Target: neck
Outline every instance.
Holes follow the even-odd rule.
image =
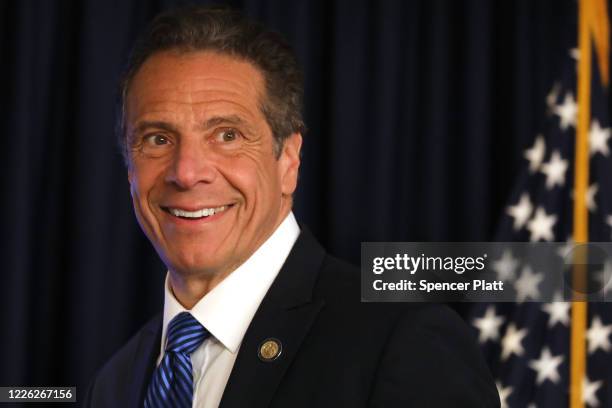
[[[178,273],[170,271],[169,276],[169,281],[170,289],[174,296],[185,309],[190,310],[194,307],[196,303],[208,293],[222,281],[223,281],[228,274],[211,276],[204,279],[193,279],[187,278]]]

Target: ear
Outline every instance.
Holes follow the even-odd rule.
[[[278,161],[281,183],[281,190],[284,195],[292,195],[296,188],[300,163],[300,154],[302,142],[302,135],[299,133],[292,133],[284,142],[282,151]]]

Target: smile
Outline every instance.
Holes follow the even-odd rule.
[[[233,205],[223,205],[223,206],[211,208],[204,208],[197,210],[193,211],[189,211],[177,208],[169,207],[162,207],[163,210],[167,212],[176,217],[182,218],[193,219],[199,219],[208,217],[225,211]]]

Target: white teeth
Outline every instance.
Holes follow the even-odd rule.
[[[205,208],[200,210],[194,211],[187,211],[179,209],[172,208],[168,208],[168,211],[173,215],[178,217],[191,218],[198,218],[207,217],[226,210],[227,206],[222,206],[215,208]]]

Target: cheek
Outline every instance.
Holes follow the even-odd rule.
[[[130,191],[133,203],[135,215],[140,226],[145,234],[152,242],[156,242],[160,234],[159,229],[159,223],[156,215],[152,207],[154,204],[149,201],[154,194],[155,185],[157,178],[155,172],[149,171],[151,170],[148,166],[138,165],[130,171]]]
[[[142,194],[143,178],[138,170],[132,170],[130,174],[130,179],[129,177],[130,185],[130,190],[132,198],[135,203],[139,200]]]
[[[139,177],[132,175],[130,182],[130,191],[134,208],[135,214],[138,219],[140,224],[144,227],[146,223],[146,210],[147,206],[142,200],[142,198],[147,196],[140,189],[141,184],[141,180]]]
[[[147,205],[144,201],[149,198],[156,185],[163,177],[163,173],[159,167],[148,161],[135,163],[129,173],[130,189],[135,205],[142,207]]]
[[[253,207],[273,206],[277,196],[280,197],[281,186],[276,167],[271,161],[259,160],[248,157],[242,157],[241,159],[231,161],[225,168],[223,176],[232,187],[240,193],[245,201],[245,210],[253,210]]]

